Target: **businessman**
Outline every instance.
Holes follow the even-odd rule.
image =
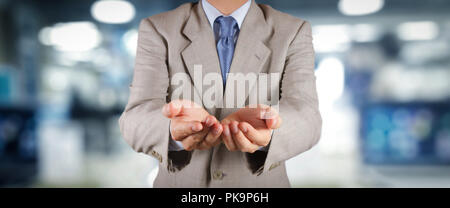
[[[133,80],[131,84],[129,101],[119,120],[120,127],[123,137],[134,150],[154,156],[159,162],[159,172],[153,187],[290,187],[285,168],[285,161],[313,147],[319,141],[322,122],[318,107],[314,70],[314,53],[312,44],[311,27],[308,22],[278,11],[267,5],[258,4],[251,0],[202,0],[196,3],[186,3],[173,10],[144,19],[140,22],[137,52]],[[264,77],[264,75],[278,75],[279,80],[271,78],[274,84],[269,84],[258,79],[245,87],[235,87],[235,83],[240,79],[234,74],[242,74],[246,77]],[[205,100],[205,93],[211,87],[216,91],[214,105],[210,105]],[[260,88],[269,93],[277,92],[269,101],[258,96],[254,98]],[[220,78],[215,85],[208,85],[204,82],[211,74],[217,74]],[[234,103],[237,100],[244,100],[245,105],[235,105],[231,107],[222,103]],[[193,92],[193,96],[175,96],[182,88],[182,92]],[[185,79],[181,88],[178,81],[179,75],[184,75]],[[257,100],[255,106],[250,100]],[[196,72],[201,72],[199,80]]]

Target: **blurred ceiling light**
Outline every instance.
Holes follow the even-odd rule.
[[[349,47],[350,40],[351,42],[349,31],[349,25],[320,25],[313,27],[313,42],[315,51],[320,53],[331,52],[341,52],[347,50]]]
[[[375,41],[379,39],[381,34],[380,33],[380,29],[375,26],[371,24],[357,24],[352,27],[352,40],[356,41],[357,42],[371,42]]]
[[[430,40],[434,39],[438,36],[439,30],[439,28],[437,24],[431,21],[423,21],[419,22],[409,22],[403,23],[398,26],[397,31],[398,37],[402,40],[410,41],[413,40]]]
[[[94,18],[99,21],[104,23],[115,24],[121,24],[129,22],[134,18],[135,14],[135,8],[130,2],[121,0],[102,0],[94,3],[91,8],[91,13]]]
[[[44,80],[44,84],[50,89],[56,91],[62,91],[66,90],[69,86],[69,79],[67,71],[62,70],[58,69],[50,69],[48,70],[47,71],[46,76],[43,76]]]
[[[128,53],[134,56],[136,53],[137,48],[138,32],[136,29],[132,29],[132,30],[127,31],[122,38],[123,43]]]
[[[344,74],[344,67],[343,63],[339,59],[332,57],[328,58],[324,58],[319,64],[316,72],[317,80],[317,87],[320,103],[320,109],[325,110],[331,108],[335,101],[339,99],[343,93],[344,89],[344,83],[345,79]]]
[[[89,56],[91,57],[90,61],[96,65],[95,69],[100,72],[104,72],[109,69],[108,68],[107,66],[109,66],[112,62],[113,64],[114,59],[112,56],[111,51],[103,48],[99,48],[90,52]]]
[[[437,40],[433,41],[428,41],[414,42],[406,44],[402,47],[400,52],[400,56],[406,63],[416,65],[426,65],[429,63],[434,63],[447,60],[448,58],[448,53],[450,50],[450,43],[446,40]]]
[[[384,4],[384,0],[340,0],[338,4],[338,8],[341,13],[348,16],[357,16],[366,15],[378,12],[379,11],[383,8]]]
[[[443,101],[450,98],[450,82],[448,82],[448,77],[450,77],[450,71],[446,68],[436,68],[431,66],[414,68],[410,66],[406,67],[399,64],[390,64],[378,72],[376,76],[374,76],[371,86],[371,90],[372,98],[378,100],[388,100],[400,102],[412,102],[416,101],[423,102],[434,102]]]
[[[117,101],[117,96],[114,90],[113,90],[109,88],[103,88],[98,91],[98,102],[102,108],[106,109],[114,107]]]
[[[42,44],[46,45],[50,45],[54,46],[57,50],[64,51],[78,52],[87,51],[92,49],[98,46],[101,42],[101,35],[97,28],[93,23],[89,22],[74,22],[70,23],[59,23],[51,27],[46,27],[41,30],[39,34],[39,39]]]
[[[51,45],[50,36],[51,31],[51,27],[46,27],[42,28],[39,32],[38,37],[40,42],[45,45]]]

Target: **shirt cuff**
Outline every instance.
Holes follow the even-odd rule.
[[[184,150],[184,148],[181,142],[180,141],[176,141],[171,138],[170,137],[168,150],[171,151],[180,151]]]
[[[267,152],[269,147],[269,145],[267,146],[263,146],[259,147],[258,151],[262,151]]]
[[[182,142],[174,140],[173,140],[170,132],[170,128],[171,122],[169,124],[169,140],[168,151],[180,151],[184,150],[184,146],[183,148]]]

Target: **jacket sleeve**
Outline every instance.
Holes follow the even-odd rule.
[[[300,27],[295,38],[293,40],[288,49],[285,66],[280,87],[280,93],[279,112],[280,116],[283,120],[283,123],[279,129],[274,130],[268,153],[262,171],[264,172],[269,171],[278,166],[284,161],[310,149],[319,141],[322,124],[322,120],[318,108],[318,99],[316,89],[316,79],[314,73],[314,51],[312,41],[311,25],[305,21]]]
[[[154,157],[166,167],[168,163],[169,125],[170,120],[163,116],[161,110],[166,101],[169,82],[168,68],[166,63],[167,57],[167,44],[163,37],[159,34],[150,20],[147,18],[142,20],[139,26],[138,43],[133,78],[130,87],[130,94],[129,99],[124,111],[119,119],[120,130],[125,141],[136,151],[148,154]]]

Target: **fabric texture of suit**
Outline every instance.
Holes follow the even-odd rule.
[[[170,81],[174,74],[185,73],[192,77],[195,65],[199,64],[203,66],[203,76],[208,73],[221,73],[213,32],[200,3],[186,3],[173,10],[143,19],[139,27],[138,46],[133,79],[131,84],[129,101],[119,120],[120,129],[124,138],[133,149],[153,156],[159,160],[159,172],[153,187],[290,187],[286,172],[285,161],[309,149],[317,143],[320,137],[322,122],[318,107],[314,70],[314,52],[312,44],[311,26],[308,22],[273,9],[269,6],[252,2],[250,8],[242,24],[229,73],[279,73],[281,78],[278,85],[267,90],[279,90],[280,96],[278,107],[283,123],[279,129],[274,131],[268,152],[258,152],[263,156],[253,155],[237,151],[229,152],[223,143],[209,150],[195,150],[189,153],[187,165],[176,169],[168,151],[170,135],[169,130],[170,120],[162,115],[161,108],[168,102],[174,89]],[[220,120],[240,108],[213,108],[204,108]],[[227,86],[224,91],[223,102],[234,98],[235,94],[229,89],[227,79]],[[194,89],[205,88],[198,80],[192,78],[189,87]],[[255,92],[249,91],[246,96]]]

